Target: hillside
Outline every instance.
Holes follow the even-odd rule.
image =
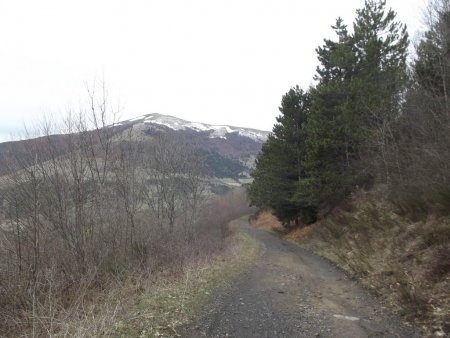
[[[203,123],[187,121],[171,116],[156,114],[148,114],[131,119],[120,121],[113,126],[116,141],[122,139],[131,131],[135,140],[145,140],[151,142],[153,136],[159,134],[165,134],[174,139],[183,139],[183,142],[188,142],[190,146],[199,150],[204,158],[205,165],[210,175],[219,179],[229,178],[236,180],[249,178],[249,173],[254,166],[256,157],[269,133],[261,130],[223,125],[211,125]],[[31,140],[17,141],[0,143],[0,174],[5,168],[8,156],[26,157],[26,146]],[[68,152],[64,140],[68,135],[52,135],[53,144],[61,144],[56,148],[59,155]],[[36,138],[31,141],[38,144],[45,145],[46,138]]]
[[[213,125],[197,122],[188,121],[171,116],[156,114],[148,114],[135,118],[119,122],[118,127],[126,129],[133,128],[139,137],[143,135],[149,138],[158,133],[165,133],[175,138],[180,137],[189,142],[191,146],[202,150],[205,156],[205,162],[211,174],[216,177],[221,178],[229,177],[234,179],[245,178],[249,178],[249,172],[253,169],[256,157],[260,150],[262,145],[266,140],[269,132],[255,129],[246,128],[223,125]]]

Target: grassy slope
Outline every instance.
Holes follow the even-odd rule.
[[[393,308],[407,319],[415,322],[427,333],[450,333],[450,219],[429,217],[421,221],[413,222],[395,213],[394,208],[374,193],[358,193],[343,209],[335,210],[314,225],[286,232],[278,221],[269,212],[263,212],[254,223],[256,226],[281,232],[285,238],[293,241],[308,249],[326,257],[335,263],[351,275],[360,280],[362,284],[379,295]]]

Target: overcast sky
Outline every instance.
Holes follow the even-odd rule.
[[[10,132],[21,128],[24,122],[35,120],[44,113],[56,114],[80,105],[85,93],[85,83],[104,78],[113,103],[120,101],[122,118],[129,118],[148,113],[168,114],[190,120],[215,124],[226,124],[270,130],[275,120],[282,94],[297,84],[305,88],[311,83],[317,63],[315,49],[327,37],[332,37],[330,26],[339,15],[351,26],[356,9],[362,7],[364,0],[158,0],[38,0],[0,0],[0,140],[7,140]],[[426,0],[387,0],[388,5],[397,11],[399,19],[407,24],[411,35],[420,27],[421,12]]]

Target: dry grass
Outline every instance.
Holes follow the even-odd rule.
[[[268,210],[263,210],[263,211],[258,212],[257,217],[252,218],[251,223],[254,227],[261,229],[273,231],[277,231],[278,232],[284,230],[284,229],[280,221]]]
[[[126,337],[169,337],[178,336],[180,327],[190,322],[208,300],[215,289],[222,287],[235,275],[257,256],[259,249],[258,243],[243,232],[236,232],[232,237],[226,251],[221,255],[204,259],[186,267],[182,275],[176,278],[168,278],[159,281],[157,285],[146,285],[141,293],[136,294],[129,300],[111,328],[106,334],[107,336]]]
[[[138,272],[128,275],[125,279],[112,281],[101,290],[87,290],[79,305],[66,309],[62,309],[55,299],[48,295],[48,302],[40,304],[40,327],[47,329],[34,336],[69,337],[172,337],[177,336],[181,326],[190,322],[209,299],[211,294],[218,288],[223,286],[256,257],[259,251],[259,246],[256,241],[241,231],[233,231],[232,235],[227,238],[224,251],[210,255],[205,255],[194,260],[184,266],[182,272],[173,273],[167,269],[160,272],[157,276]],[[27,322],[16,322],[15,324],[23,329],[31,325]],[[33,336],[30,330],[26,336]],[[9,319],[17,321],[17,317]]]
[[[304,239],[309,237],[313,230],[317,226],[314,224],[309,226],[305,226],[300,228],[296,228],[289,230],[283,227],[282,223],[272,214],[270,210],[262,210],[255,216],[257,217],[252,217],[251,223],[253,227],[261,229],[275,232],[279,234],[282,234],[285,239],[292,241],[300,241]]]
[[[156,294],[164,294],[162,286],[177,283],[181,280],[190,285],[201,276],[204,270],[208,271],[212,258],[227,255],[229,250],[239,251],[230,239],[231,232],[228,223],[232,220],[251,212],[243,189],[237,189],[225,195],[205,201],[197,219],[190,227],[191,236],[186,236],[185,226],[177,226],[171,236],[159,234],[156,226],[150,223],[152,217],[137,217],[146,227],[136,227],[136,233],[146,246],[133,246],[133,251],[121,251],[117,243],[114,251],[104,245],[105,241],[116,238],[118,234],[111,231],[105,231],[104,236],[112,236],[99,238],[94,253],[99,253],[99,264],[85,265],[85,271],[69,274],[72,261],[55,238],[41,232],[42,249],[40,258],[43,263],[36,284],[39,288],[33,297],[27,284],[28,270],[16,268],[7,262],[14,262],[15,257],[5,244],[15,249],[11,242],[5,231],[0,231],[0,327],[1,336],[73,336],[78,337],[112,335],[108,333],[119,315],[123,313],[123,308],[129,306],[129,300],[143,293],[154,294],[153,289],[158,290]],[[23,256],[28,252],[22,243]],[[116,217],[117,213],[110,212],[111,218]],[[114,230],[113,226],[104,230]],[[173,310],[169,307],[165,312]],[[20,276],[17,271],[23,272]]]
[[[301,241],[308,238],[312,233],[317,226],[318,225],[315,224],[311,225],[305,226],[301,228],[296,228],[286,233],[284,237],[288,240],[296,242]]]
[[[446,217],[429,217],[422,221],[414,222],[409,218],[394,213],[395,208],[382,198],[379,191],[369,193],[360,192],[351,198],[352,208],[336,210],[316,224],[287,232],[283,235],[286,239],[299,243],[303,247],[326,257],[337,264],[348,273],[361,281],[363,285],[382,297],[388,304],[407,319],[416,322],[428,335],[435,331],[450,333],[450,274],[449,269],[450,219]],[[263,224],[277,224],[273,216],[263,213]],[[259,219],[252,223],[259,225]]]

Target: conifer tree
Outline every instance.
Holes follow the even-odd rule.
[[[357,75],[354,80],[359,109],[359,123],[364,135],[364,138],[359,150],[363,156],[372,159],[371,164],[381,163],[374,166],[376,174],[388,182],[390,178],[389,161],[386,155],[395,147],[394,130],[395,122],[399,116],[408,80],[406,59],[409,42],[406,26],[396,21],[396,13],[391,9],[386,9],[386,1],[366,0],[364,8],[357,10],[357,15],[354,25],[354,37],[357,54]]]
[[[276,216],[286,224],[300,219],[304,222],[314,221],[316,209],[325,204],[334,204],[349,194],[359,184],[369,180],[374,172],[368,169],[378,163],[384,163],[385,178],[390,179],[389,167],[386,162],[389,148],[394,141],[393,125],[400,115],[407,80],[406,61],[408,38],[405,25],[395,21],[396,12],[386,9],[386,0],[366,0],[363,8],[358,10],[351,34],[342,19],[338,18],[333,28],[336,34],[336,40],[325,39],[323,45],[316,50],[320,64],[317,68],[315,79],[318,83],[306,93],[295,87],[283,96],[281,112],[271,136],[263,147],[253,174],[254,180],[249,189],[250,197],[254,205],[272,208]]]
[[[306,121],[309,108],[309,94],[297,87],[289,89],[282,99],[279,116],[271,134],[262,148],[256,162],[256,168],[252,174],[254,180],[249,189],[249,194],[252,204],[259,207],[271,208],[276,216],[286,225],[293,223],[298,224],[301,213],[301,207],[293,199],[299,181],[304,175],[302,164],[304,153],[304,142],[303,127]]]
[[[340,17],[333,28],[337,36],[337,41],[325,40],[324,45],[317,49],[320,65],[317,69],[316,79],[318,83],[315,89],[311,91],[311,110],[306,127],[306,155],[303,163],[308,178],[301,181],[296,195],[297,199],[317,206],[325,202],[333,202],[341,199],[354,189],[366,176],[366,172],[356,165],[366,153],[384,154],[392,133],[390,129],[392,122],[399,113],[399,108],[406,81],[406,57],[408,38],[405,26],[395,21],[395,12],[385,9],[385,1],[366,0],[364,8],[357,10],[357,16],[353,28],[351,35]]]

